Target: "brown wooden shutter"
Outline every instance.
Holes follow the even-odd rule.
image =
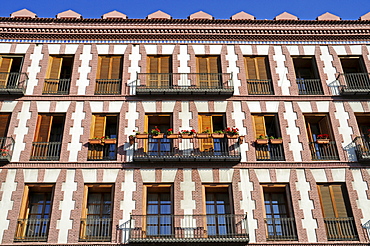
[[[255,128],[255,132],[256,138],[257,138],[262,135],[262,136],[266,136],[266,134],[265,121],[264,116],[257,115],[253,115],[254,124]]]
[[[208,128],[211,132],[213,131],[212,120],[212,116],[210,115],[199,115],[198,121],[199,125],[199,132],[202,132],[207,130]],[[205,151],[213,149],[213,143],[212,139],[199,139],[199,142],[201,146],[201,151]]]
[[[334,218],[335,216],[330,189],[330,186],[328,185],[319,185],[319,191],[322,205],[323,213],[324,218]]]
[[[98,115],[94,115],[95,120],[94,125],[94,132],[93,137],[101,137],[105,136],[105,131],[106,117],[104,116]]]
[[[12,58],[2,57],[0,55],[0,88],[5,88],[7,84],[8,79],[11,68],[11,67],[13,60]]]
[[[197,73],[208,73],[207,60],[207,58],[203,57],[197,57],[197,69],[198,69]]]
[[[257,79],[257,73],[256,69],[255,62],[254,58],[249,57],[245,57],[245,61],[246,71],[246,79]]]
[[[319,121],[320,133],[323,134],[328,134],[330,139],[331,137],[332,139],[330,128],[329,130],[328,119],[325,115],[325,117]]]
[[[48,78],[51,79],[59,79],[60,77],[61,70],[63,58],[61,57],[50,57],[49,60],[50,66],[49,70],[49,74]]]
[[[148,86],[151,87],[155,88],[159,86],[159,79],[158,75],[159,71],[159,64],[158,57],[151,56],[153,57],[148,57],[148,64],[149,62],[148,69],[148,79],[147,77]]]
[[[219,57],[208,57],[208,61],[209,73],[219,73],[218,58]]]
[[[265,57],[257,57],[255,58],[256,60],[258,70],[258,74],[257,78],[262,80],[266,80],[268,79],[267,76]]]
[[[10,120],[10,114],[6,114],[2,113],[0,115],[0,137],[6,137],[7,135],[8,128]]]
[[[331,185],[333,198],[332,200],[333,200],[335,206],[334,207],[336,211],[335,212],[335,217],[341,218],[345,218],[348,217],[346,206],[343,195],[343,186],[339,184],[337,185]]]
[[[112,56],[111,59],[111,70],[110,79],[120,79],[121,75],[121,65],[122,57],[120,56]]]
[[[99,56],[99,67],[97,77],[99,79],[109,79],[109,72],[110,62],[110,58],[106,56]]]
[[[170,73],[170,57],[168,56],[163,56],[162,58],[161,56],[160,63],[160,73]]]
[[[50,133],[52,122],[53,117],[50,115],[38,115],[38,121],[36,129],[35,142],[47,142],[49,141]]]

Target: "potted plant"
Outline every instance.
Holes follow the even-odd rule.
[[[89,143],[92,144],[102,144],[104,143],[103,139],[104,141],[104,136],[102,137],[95,136],[94,138],[90,139],[89,138]]]
[[[229,127],[225,129],[224,132],[227,138],[231,138],[235,139],[239,137],[239,129],[237,128],[231,128]]]
[[[156,127],[152,129],[150,133],[151,133],[152,138],[156,139],[158,138],[162,138],[164,137],[164,133],[161,133],[159,128],[156,126],[154,126]]]
[[[328,144],[330,142],[329,135],[327,134],[321,134],[317,135],[316,143],[319,144]]]
[[[138,131],[133,130],[134,133],[135,131],[135,135],[137,139],[147,139],[148,137],[148,133],[147,132],[141,133]]]
[[[224,138],[225,134],[224,134],[223,130],[218,130],[216,131],[211,134],[212,138]]]
[[[210,131],[208,126],[206,129],[207,130],[202,131],[201,133],[197,133],[197,136],[196,137],[200,139],[204,139],[209,138],[211,132]]]
[[[270,143],[273,144],[282,144],[283,141],[281,137],[275,138],[274,136],[270,136],[269,139]]]
[[[197,132],[193,129],[191,130],[180,130],[182,131],[178,133],[180,134],[182,138],[189,139],[194,137],[194,134]]]
[[[7,156],[9,154],[9,150],[7,149],[0,149],[0,156]]]
[[[107,144],[116,144],[117,140],[116,138],[111,138],[107,136],[106,136],[104,140],[104,143]]]
[[[256,139],[256,143],[260,145],[264,145],[268,144],[268,140],[267,136],[261,135]]]
[[[178,138],[178,134],[173,134],[173,130],[174,129],[170,128],[166,131],[166,137],[169,139],[174,139]]]

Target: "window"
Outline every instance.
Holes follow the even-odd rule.
[[[146,191],[146,235],[150,237],[151,236],[171,236],[173,232],[173,216],[172,193],[172,189],[171,185],[162,184],[160,185],[152,184],[154,185],[145,185]]]
[[[112,207],[113,185],[109,184],[89,184],[84,187],[83,209],[82,212],[80,234],[80,241],[111,241],[112,223]]]
[[[9,125],[11,117],[11,114],[9,113],[0,113],[0,138],[5,138],[7,135]]]
[[[3,161],[10,161],[12,154],[14,142],[13,138],[7,136],[11,115],[10,113],[0,113],[0,160]]]
[[[53,94],[64,95],[69,93],[71,75],[72,73],[73,60],[73,56],[49,56],[49,65],[44,84],[43,94]]]
[[[24,191],[22,200],[22,204],[18,220],[17,228],[15,237],[15,241],[35,241],[33,242],[47,241],[48,234],[51,214],[53,191],[53,185],[44,184],[40,185],[26,185]]]
[[[145,132],[150,132],[152,129],[159,128],[161,133],[166,133],[166,132],[170,127],[171,129],[172,116],[168,114],[147,114],[146,116],[145,114],[146,125]],[[157,156],[158,155],[166,155],[171,149],[171,139],[163,138],[153,138],[153,136],[150,136],[148,140],[148,154]]]
[[[327,233],[328,240],[358,240],[358,238],[352,213],[349,202],[348,194],[346,188],[344,184],[319,184],[318,187],[323,215]]]
[[[333,141],[333,134],[330,126],[329,119],[328,115],[324,114],[309,114],[304,116],[306,124],[307,133],[308,137],[311,154],[313,160],[335,160],[339,159],[336,147],[335,141]]]
[[[218,88],[221,86],[222,78],[221,80],[220,65],[220,60],[219,56],[200,56],[196,57],[196,63],[198,76],[197,77],[197,83],[200,88]]]
[[[17,88],[20,76],[23,59],[23,56],[16,56],[0,55],[0,89],[5,88]]]
[[[225,129],[225,116],[222,114],[199,114],[198,116],[199,132],[201,132],[208,131],[212,133],[213,132],[223,130]],[[227,152],[227,143],[225,139],[216,139],[208,138],[206,139],[198,139],[200,146],[200,151],[203,152],[212,152],[217,155],[219,155],[223,152]]]
[[[294,217],[292,211],[290,201],[290,196],[288,192],[288,187],[285,185],[262,185],[263,191],[264,200],[265,218],[266,227],[267,231],[267,236],[266,234],[268,240],[297,240],[297,236]]]
[[[103,141],[98,144],[89,144],[88,159],[91,160],[116,160],[117,156],[118,119],[118,115],[114,114],[93,114],[92,117],[92,122],[90,132],[90,139],[103,139]]]
[[[370,80],[369,75],[366,70],[362,57],[350,56],[341,56],[343,57],[339,57],[342,66],[343,74],[341,79],[340,77],[340,81],[341,85],[345,87],[344,89],[348,91],[348,90],[352,89],[353,90],[364,90],[368,91],[370,88]]]
[[[298,87],[300,95],[310,95],[323,94],[322,88],[317,69],[316,63],[314,57],[307,56],[309,57],[292,57],[296,76],[296,80]]]
[[[120,94],[121,88],[122,64],[122,56],[99,56],[98,66],[97,77],[96,81],[95,94]]]
[[[31,156],[31,160],[59,160],[61,146],[62,142],[63,134],[64,127],[65,115],[59,114],[39,114],[38,116],[35,135],[33,145]]]
[[[268,67],[267,57],[262,56],[260,57],[253,56],[244,57],[245,66],[247,83],[248,87],[248,93],[251,95],[268,95],[273,94],[273,91],[269,72]]]
[[[278,161],[285,160],[284,153],[284,149],[283,149],[281,136],[279,128],[278,117],[273,114],[254,114],[253,117],[255,136],[257,140],[255,145],[256,149],[256,159],[259,161]],[[261,145],[259,141],[262,138],[265,142]],[[269,143],[268,138],[271,138]]]
[[[147,59],[147,72],[148,70],[147,79],[147,86],[151,88],[169,88],[171,81],[170,72],[171,74],[171,57],[169,56],[148,56]]]

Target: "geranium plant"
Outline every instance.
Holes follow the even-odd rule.
[[[155,128],[151,130],[151,134],[153,135],[157,135],[161,133],[159,128],[156,126],[155,127]]]
[[[202,131],[202,133],[205,133],[208,134],[212,132],[210,130],[209,127],[206,127],[206,130]]]
[[[174,129],[170,128],[168,130],[167,128],[166,134],[169,135],[173,134],[173,130]]]
[[[329,135],[327,134],[319,134],[318,136],[317,134],[317,139],[328,139],[329,137]]]
[[[183,134],[185,134],[192,135],[196,133],[197,132],[193,129],[189,130],[182,130],[178,133]]]
[[[224,132],[225,134],[232,135],[239,135],[239,129],[237,128],[231,128],[229,127],[225,129]]]

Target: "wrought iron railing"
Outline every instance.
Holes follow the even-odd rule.
[[[337,151],[337,147],[335,141],[331,141],[329,142],[324,144],[320,144],[316,142],[309,142],[309,146],[311,154],[312,160],[339,160],[338,152]]]
[[[95,94],[98,95],[117,95],[121,93],[121,79],[97,79],[96,81],[95,90]]]
[[[59,160],[60,156],[61,148],[61,142],[33,142],[32,145],[32,150],[30,160],[33,161],[55,161]]]
[[[136,82],[136,94],[232,94],[234,90],[231,73],[139,73]]]
[[[247,82],[248,94],[251,95],[274,95],[272,83],[271,79],[264,79],[266,80],[258,79],[247,79],[246,82]]]
[[[324,218],[324,221],[326,226],[327,236],[329,241],[337,241],[354,240],[358,240],[358,235],[356,229],[355,222],[353,217],[345,217],[343,218]]]
[[[363,228],[366,230],[367,236],[367,240],[370,241],[370,220],[368,221],[367,222],[363,224]]]
[[[357,136],[352,142],[355,149],[355,151],[358,161],[363,162],[365,162],[370,161],[370,137],[368,136]]]
[[[211,242],[215,243],[240,242],[248,242],[249,236],[248,238],[247,215],[223,214],[216,215],[131,215],[131,222],[129,236],[129,243],[168,243],[195,242],[203,243]]]
[[[7,73],[3,72],[0,72],[0,93],[5,92],[8,94],[24,94],[25,92],[28,80],[28,77],[26,73],[14,72]]]
[[[11,161],[15,141],[14,140],[12,137],[1,137],[0,140],[0,161]]]
[[[267,231],[267,240],[296,240],[298,239],[297,234],[295,223],[295,219],[293,218],[265,218],[265,222]]]
[[[83,218],[81,220],[79,241],[83,241],[87,242],[92,241],[111,241],[112,231],[112,218]]]
[[[370,92],[370,73],[342,73],[338,75],[337,79],[341,85],[339,86],[341,94],[346,94],[350,95],[357,94],[369,94]]]
[[[310,79],[296,78],[296,82],[298,86],[299,94],[300,95],[321,95],[325,94],[323,92],[321,81],[320,79]]]
[[[269,144],[271,143],[263,145],[257,144],[256,145],[256,157],[257,161],[283,161],[285,160],[284,153],[284,149],[283,144]]]
[[[188,139],[182,138],[170,139],[165,136],[162,138],[154,138],[150,136],[146,139],[138,139],[136,138],[134,146],[134,161],[240,161],[241,157],[239,139],[231,139],[227,138],[217,139],[208,138],[204,139],[192,138]]]
[[[117,158],[117,145],[115,144],[103,144],[105,145],[97,144],[89,144],[88,149],[88,155],[87,159],[90,161],[95,161],[116,160]]]
[[[44,82],[43,94],[54,95],[67,95],[69,94],[70,86],[70,79],[45,79]]]
[[[49,218],[45,218],[41,219],[18,219],[16,232],[15,236],[14,241],[19,242],[46,242],[47,240],[49,228],[49,224],[50,220]]]

